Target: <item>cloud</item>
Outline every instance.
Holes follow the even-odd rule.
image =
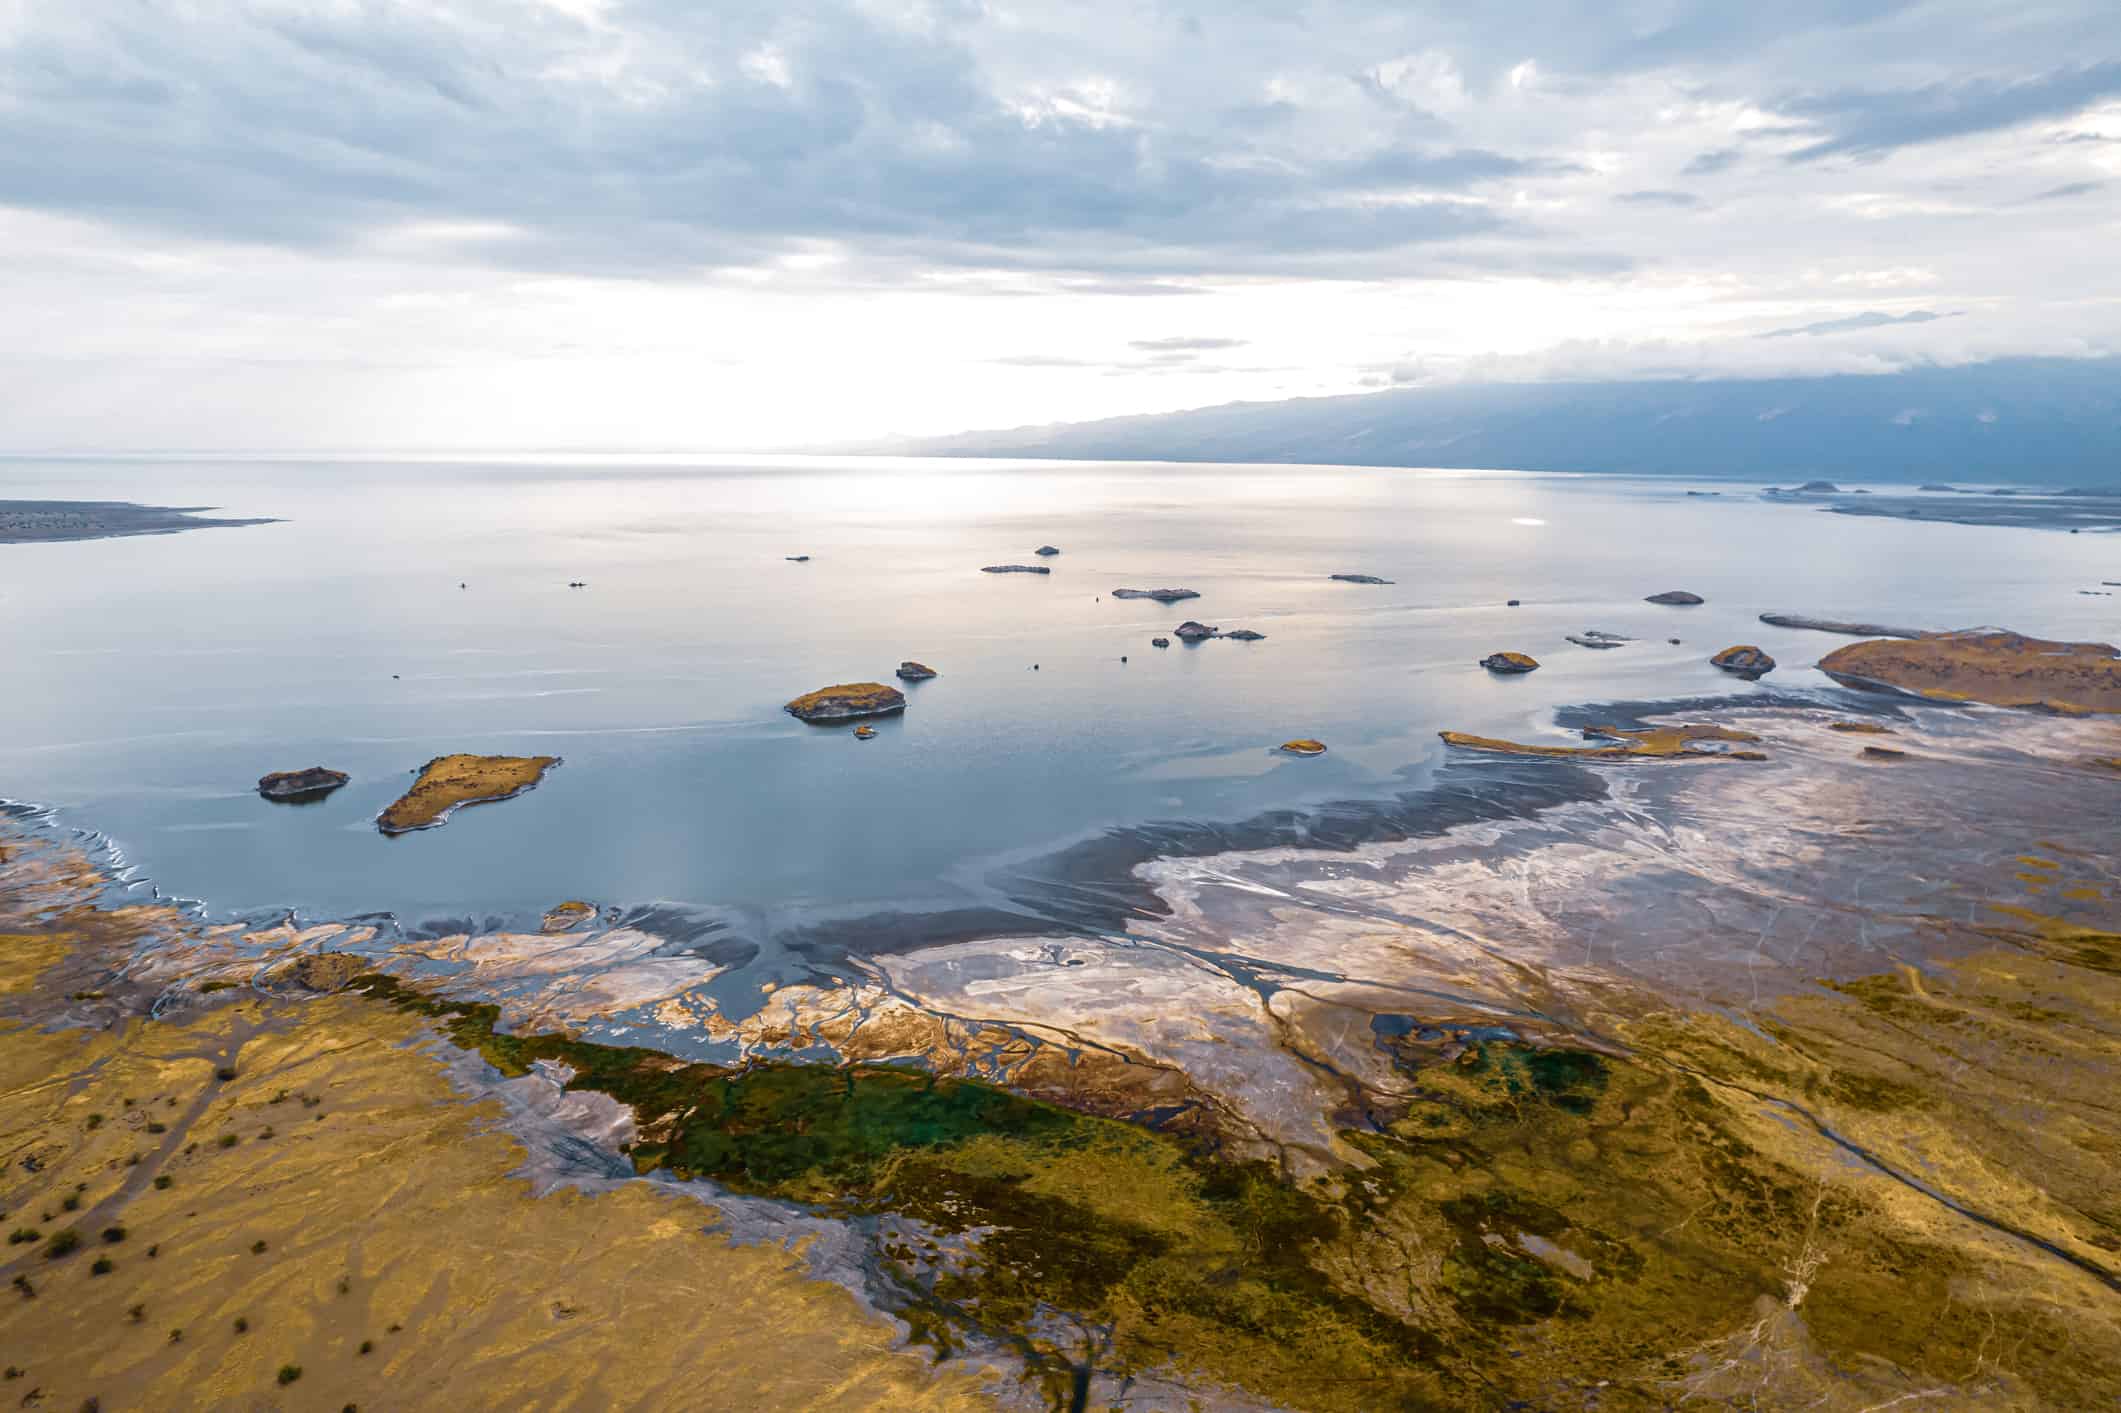
[[[1650,206],[1679,209],[1689,209],[1701,207],[1704,203],[1699,197],[1687,192],[1676,190],[1639,190],[1622,193],[1616,197],[1617,201],[1638,206]]]
[[[1250,340],[1224,337],[1182,337],[1131,340],[1129,344],[1130,348],[1147,352],[1195,352],[1233,349],[1246,346]]]
[[[1870,311],[1842,318],[1793,327],[1778,329],[1754,335],[1762,340],[1802,336],[1818,336],[1865,330],[1887,326],[1931,323],[1941,319],[1958,317],[1958,313],[1940,314],[1930,311],[1915,311],[1898,315]]]
[[[1786,155],[1792,162],[1809,162],[1836,155],[1875,156],[1905,148],[2067,116],[2121,93],[2121,61],[2107,61],[2018,79],[1970,78],[1948,80],[1903,90],[1843,90],[1785,99],[1777,110],[1828,134]]]
[[[1737,165],[1742,159],[1743,153],[1735,148],[1724,148],[1698,153],[1683,166],[1682,172],[1687,175],[1711,175],[1723,172]]]
[[[2026,203],[2066,199],[2095,193],[2105,189],[2108,183],[2100,180],[2084,180],[2059,185],[2023,199]]]

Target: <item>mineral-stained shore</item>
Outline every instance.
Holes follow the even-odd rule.
[[[45,968],[6,1004],[40,1026],[0,1036],[15,1081],[0,1107],[18,1154],[0,1188],[8,1222],[36,1218],[11,1267],[38,1283],[34,1377],[79,1404],[78,1378],[133,1336],[125,1314],[173,1252],[142,1260],[151,1215],[218,1246],[178,1346],[151,1313],[141,1347],[245,1394],[283,1360],[360,1374],[428,1329],[435,1371],[503,1314],[518,1321],[489,1377],[642,1378],[666,1365],[659,1346],[605,1367],[548,1299],[590,1310],[611,1348],[678,1308],[706,1358],[753,1359],[753,1406],[799,1406],[812,1344],[900,1371],[855,1303],[767,1263],[756,1267],[834,1312],[785,1337],[701,1314],[701,1291],[732,1302],[725,1245],[670,1214],[674,1192],[839,1233],[863,1297],[927,1351],[953,1353],[929,1384],[880,1385],[872,1403],[951,1397],[958,1374],[1007,1370],[1007,1397],[1059,1407],[1530,1408],[2087,1408],[2121,1385],[2121,1215],[2111,1200],[2121,1026],[2121,906],[2117,906],[2111,723],[1922,705],[1893,723],[1920,767],[1855,771],[1839,713],[1758,706],[1686,722],[1755,738],[1766,759],[1729,771],[1467,754],[1449,767],[1465,789],[1485,770],[1584,773],[1571,804],[1332,853],[1288,848],[1144,865],[1160,906],[1108,936],[977,939],[869,958],[844,979],[809,977],[736,1007],[706,961],[628,927],[401,941],[350,927],[209,928],[166,908],[104,909],[89,861],[54,869],[48,838],[12,837],[0,876],[1,945]],[[455,1056],[497,1094],[524,1085],[603,1117],[570,1141],[610,1166],[594,1197],[471,1184],[414,1143],[290,1171],[290,1141],[351,1100],[370,1091],[359,1067]],[[81,1104],[30,1074],[74,1073],[46,1047],[114,1042],[198,1048],[196,1092],[106,1064]],[[588,1253],[563,1279],[533,1261],[521,1297],[439,1272],[504,1242],[494,1210],[534,1248]],[[280,1226],[208,1223],[184,1185],[235,1159],[285,1205]],[[206,1365],[201,1330],[292,1289],[313,1343],[293,1357],[216,1329]],[[112,1273],[86,1274],[106,1196],[140,1178]],[[83,1250],[48,1261],[43,1212],[85,1179]],[[468,1108],[437,1086],[391,1097],[402,1122],[464,1123]],[[412,1195],[430,1253],[403,1254],[377,1172]],[[334,1293],[346,1262],[392,1252],[406,1281]],[[339,1025],[271,1080],[284,1041],[239,1025]],[[174,1093],[194,1153],[132,1128]],[[651,1273],[619,1273],[647,1232],[671,1232]],[[336,1333],[342,1299],[402,1333]],[[1600,734],[1657,731],[1664,723],[1614,708]],[[488,1131],[502,1171],[530,1137]],[[154,1165],[129,1176],[116,1135]],[[299,1253],[300,1279],[257,1283]]]

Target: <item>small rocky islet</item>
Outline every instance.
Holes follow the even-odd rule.
[[[999,575],[1015,574],[1050,575],[1051,567],[1044,565],[1002,564],[986,566],[981,569],[982,573]]]
[[[1710,663],[1723,671],[1749,679],[1755,679],[1773,670],[1777,665],[1775,659],[1759,647],[1752,645],[1733,645],[1711,656]]]
[[[379,832],[392,835],[441,826],[460,808],[508,799],[535,787],[549,770],[563,763],[559,756],[516,756],[453,754],[434,758],[421,768],[413,787],[376,817]]]
[[[1478,665],[1493,673],[1503,675],[1518,675],[1536,671],[1540,666],[1539,662],[1528,654],[1515,651],[1499,651],[1482,658]]]
[[[829,686],[802,695],[785,704],[784,711],[804,722],[827,723],[895,714],[904,710],[907,702],[903,693],[895,688],[877,682],[856,682]]]
[[[1160,588],[1152,589],[1120,588],[1111,591],[1111,597],[1122,600],[1132,600],[1145,599],[1167,604],[1198,598],[1200,594],[1194,590],[1182,588]]]
[[[1283,743],[1278,749],[1283,753],[1298,756],[1315,756],[1324,754],[1328,751],[1324,743],[1313,738],[1297,738]]]
[[[1646,596],[1644,602],[1668,606],[1692,606],[1704,604],[1706,600],[1700,595],[1690,591],[1678,590],[1666,590]]]
[[[901,663],[895,671],[895,676],[902,681],[913,682],[931,680],[939,675],[935,669],[918,661],[908,660]]]
[[[303,802],[321,799],[349,782],[350,777],[347,773],[321,766],[296,770],[270,773],[260,778],[257,784],[258,793],[267,799],[282,802]]]

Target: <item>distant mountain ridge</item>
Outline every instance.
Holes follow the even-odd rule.
[[[1815,477],[1892,481],[1959,480],[2067,487],[2121,487],[2121,358],[2040,358],[1912,369],[1895,373],[1801,378],[1453,385],[1263,403],[1236,403],[1188,411],[919,439],[895,449],[926,455],[1297,463],[1538,470],[1799,480]]]

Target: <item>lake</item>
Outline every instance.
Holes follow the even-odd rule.
[[[102,832],[137,876],[222,918],[290,908],[308,918],[391,913],[409,927],[521,925],[564,897],[657,910],[670,929],[749,941],[847,930],[902,942],[1016,918],[1069,926],[1094,876],[1015,886],[1068,847],[1180,831],[1197,840],[1243,820],[1417,790],[1440,760],[1439,728],[1525,738],[1560,704],[1778,692],[1826,685],[1810,664],[1846,639],[1758,625],[1770,609],[1949,628],[1995,623],[2054,637],[2112,637],[2121,600],[2079,593],[2121,575],[2112,537],[1841,516],[1762,500],[1755,485],[1527,474],[1265,466],[640,456],[326,461],[184,458],[0,461],[0,497],[127,500],[281,518],[278,524],[91,542],[0,546],[0,640],[14,669],[0,703],[0,796],[52,807],[61,823]],[[522,799],[465,810],[443,828],[387,839],[371,822],[431,756],[455,751],[562,755],[566,763]],[[904,658],[939,669],[869,741],[794,721],[780,706],[810,688],[891,676]],[[260,774],[323,764],[353,781],[320,804],[276,806],[254,793]],[[1783,664],[1757,685],[1727,677],[1705,659],[1731,643],[1759,643]],[[1187,617],[1266,639],[1150,646]],[[1501,648],[1535,654],[1541,672],[1499,679],[1474,664]],[[1123,587],[1191,587],[1202,597],[1173,607],[1111,597]],[[1643,595],[1677,587],[1707,596],[1700,608],[1654,607]],[[1562,640],[1590,628],[1634,637],[1601,652]],[[1328,755],[1300,760],[1273,748],[1299,735],[1324,739]],[[1051,575],[983,575],[997,563],[1049,563]],[[1334,583],[1332,573],[1379,574],[1392,585]]]

